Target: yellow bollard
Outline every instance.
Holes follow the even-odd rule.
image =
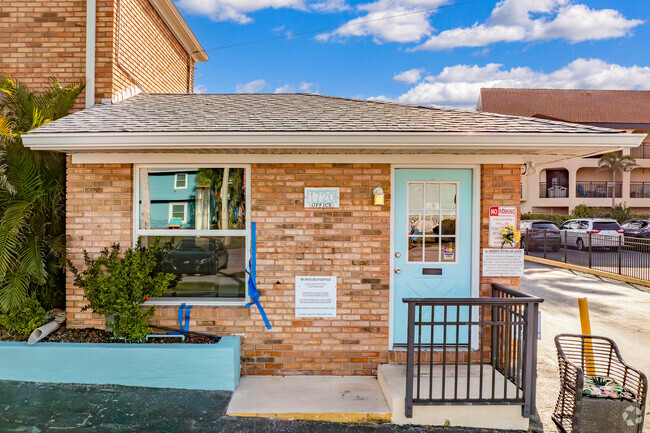
[[[591,335],[591,331],[587,297],[578,298],[578,302],[580,319],[582,332],[583,335]],[[591,376],[595,376],[595,365],[594,361],[593,348],[591,343],[591,339],[585,339],[585,345],[584,350],[586,373]]]

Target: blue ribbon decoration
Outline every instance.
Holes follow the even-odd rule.
[[[252,302],[245,305],[248,309],[254,304],[256,305],[265,324],[267,330],[273,329],[263,308],[259,301],[260,295],[259,291],[256,288],[255,282],[256,272],[256,222],[251,222],[251,257],[249,261],[249,266],[245,273],[248,275],[248,294]]]

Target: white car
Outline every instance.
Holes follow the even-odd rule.
[[[591,239],[591,246],[599,248],[618,248],[619,242],[623,242],[622,238],[624,231],[616,220],[607,218],[581,218],[567,221],[560,226],[561,240],[562,244],[571,247],[575,247],[579,250],[583,250],[589,248]]]

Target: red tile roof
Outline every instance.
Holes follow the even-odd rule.
[[[650,124],[650,91],[618,90],[580,90],[546,89],[482,88],[477,108],[480,111],[512,115],[547,118],[577,123],[599,123]]]

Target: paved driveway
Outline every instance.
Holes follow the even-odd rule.
[[[578,297],[587,297],[589,302],[592,334],[610,337],[617,343],[624,359],[630,364],[643,371],[646,375],[650,374],[650,327],[648,323],[650,316],[650,293],[625,283],[530,262],[526,262],[525,277],[522,281],[522,290],[545,299],[541,307],[542,315],[542,340],[539,347],[537,401],[545,432],[556,432],[550,417],[557,397],[559,385],[559,378],[557,370],[557,356],[553,338],[560,333],[580,333],[580,325],[577,302]],[[646,408],[645,430],[650,429],[650,410]]]
[[[434,427],[413,427],[384,424],[375,425],[371,424],[362,425],[316,422],[281,421],[251,418],[235,418],[224,415],[231,393],[113,386],[66,385],[0,381],[0,432],[21,432],[30,433],[53,432],[72,432],[76,433],[115,432],[245,433],[499,433],[495,430]]]

